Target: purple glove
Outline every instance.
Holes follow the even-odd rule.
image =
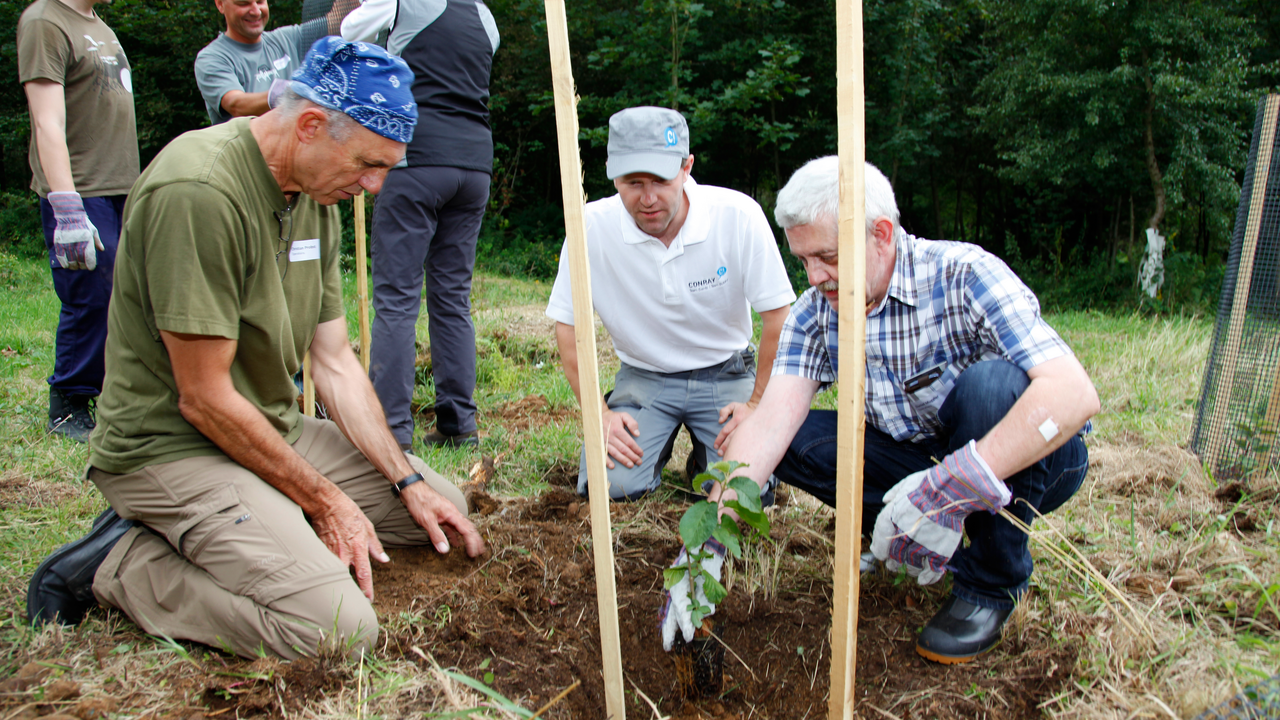
[[[80,193],[75,192],[50,192],[47,197],[55,215],[54,246],[55,258],[62,268],[72,270],[94,270],[97,264],[96,251],[104,249],[97,230],[87,216]]]
[[[290,81],[285,79],[277,78],[272,83],[268,90],[267,100],[269,108],[273,109],[277,107],[284,93],[289,87]]]
[[[965,519],[973,510],[984,509],[994,514],[1010,502],[1012,496],[1004,483],[997,479],[977,451],[974,441],[954,452],[933,468],[910,475],[885,494],[885,507],[877,518],[871,545],[872,552],[892,570],[903,564],[922,586],[941,578],[947,564],[959,545]]]

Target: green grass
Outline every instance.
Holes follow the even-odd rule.
[[[1037,552],[1036,591],[1015,617],[1014,627],[1043,622],[1064,643],[1080,643],[1083,650],[1070,686],[1046,710],[1081,717],[1169,716],[1151,698],[1187,717],[1280,668],[1280,643],[1268,618],[1280,612],[1280,516],[1275,499],[1252,500],[1226,511],[1212,498],[1213,484],[1194,457],[1177,448],[1189,440],[1212,330],[1212,319],[1073,312],[1045,317],[1075,351],[1097,387],[1103,404],[1090,443],[1095,469],[1076,498],[1036,529],[1057,528],[1137,604],[1159,641],[1155,645],[1129,637],[1104,607],[1100,595],[1047,553]],[[6,439],[0,457],[0,677],[11,672],[17,655],[50,640],[23,627],[26,579],[49,550],[83,533],[106,502],[82,476],[88,449],[44,433],[58,304],[44,261],[0,256],[0,435]],[[480,274],[474,281],[473,306],[479,357],[477,399],[485,453],[497,456],[500,470],[491,493],[529,496],[545,489],[548,471],[576,467],[581,440],[575,401],[560,369],[550,322],[543,314],[550,284]],[[367,665],[373,694],[402,695],[426,684],[453,682],[441,673],[423,676],[411,666],[378,659]],[[750,556],[751,571],[731,574],[742,587],[758,582],[758,594],[789,592],[789,580],[778,578],[779,550],[762,546]],[[529,396],[542,396],[564,419],[516,431],[502,420],[503,407]],[[425,449],[415,448],[430,465],[455,480],[466,476],[480,456],[472,449]],[[135,634],[123,652],[154,665],[180,662],[166,643]],[[1145,575],[1161,582],[1186,571],[1195,573],[1184,591],[1150,598],[1126,590]],[[617,541],[644,542],[662,529],[642,519],[614,527]],[[598,344],[601,388],[609,388],[618,361],[603,333]],[[94,613],[86,623],[88,633],[130,626],[114,613]],[[351,716],[350,696],[318,704],[316,717]],[[390,626],[430,625],[447,609],[429,608],[420,615],[390,619]],[[358,336],[354,277],[345,277],[349,333]],[[1249,512],[1260,530],[1243,536],[1232,528],[1234,510]],[[435,394],[428,375],[414,399],[430,408]],[[819,396],[817,406],[834,408],[834,391]],[[796,505],[785,512],[826,513],[825,509]],[[781,515],[774,520],[783,533],[797,524]],[[417,325],[420,342],[427,343],[426,317]],[[807,569],[814,578],[828,577],[828,567]],[[1271,476],[1254,490],[1280,487]]]

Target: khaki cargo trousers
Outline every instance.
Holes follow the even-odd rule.
[[[118,476],[90,467],[89,476],[121,517],[146,524],[129,530],[107,556],[94,577],[93,591],[102,604],[120,609],[148,633],[199,642],[247,657],[268,654],[293,659],[331,648],[348,653],[373,646],[379,629],[375,612],[344,565],[318,538],[297,504],[231,459],[221,455],[178,460]],[[293,448],[356,503],[375,527],[381,542],[388,548],[432,545],[426,531],[418,527],[387,481],[330,421],[303,418],[303,431]],[[431,486],[466,513],[466,501],[460,490],[412,455],[409,461]]]

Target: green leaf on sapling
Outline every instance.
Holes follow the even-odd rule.
[[[688,569],[684,566],[663,569],[664,581],[664,589],[669,590],[687,576]]]
[[[741,558],[741,532],[737,524],[730,516],[726,514],[721,519],[720,523],[713,532],[713,538],[725,546],[732,555],[736,558]]]
[[[724,479],[724,473],[712,466],[695,476],[692,483],[694,488],[700,488],[703,483],[709,479],[718,483],[723,483]]]
[[[737,512],[740,519],[749,525],[762,535],[767,536],[770,530],[770,522],[768,516],[761,511],[752,511],[740,506],[734,508]],[[727,507],[731,503],[726,503]]]
[[[702,545],[710,538],[718,523],[718,504],[710,501],[701,501],[693,504],[686,512],[679,523],[679,533],[687,549]]]
[[[704,580],[703,589],[704,594],[708,602],[714,605],[720,603],[727,595],[727,591],[721,583],[713,578],[704,574],[703,579]]]
[[[762,511],[760,496],[760,487],[750,478],[740,476],[729,479],[727,486],[738,494],[736,502],[742,507],[757,513]]]

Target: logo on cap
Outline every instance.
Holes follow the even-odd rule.
[[[665,137],[666,147],[675,147],[678,143],[678,137],[674,128],[669,126],[665,131]]]

